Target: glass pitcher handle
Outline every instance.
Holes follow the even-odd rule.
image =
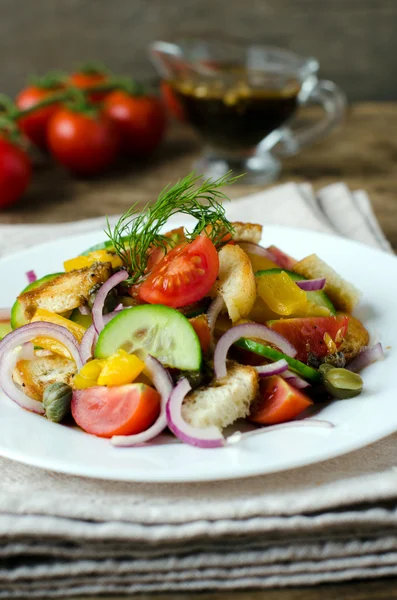
[[[324,80],[320,80],[314,87],[306,99],[301,103],[301,107],[313,104],[321,105],[325,112],[325,116],[311,125],[307,128],[300,128],[296,131],[290,126],[281,128],[278,132],[279,134],[277,142],[272,149],[272,153],[280,157],[292,156],[296,154],[303,148],[326,136],[343,120],[347,103],[346,97],[342,90],[332,81]]]

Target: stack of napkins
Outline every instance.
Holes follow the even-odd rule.
[[[84,479],[42,471],[0,458],[0,598],[26,597],[37,598],[103,594],[121,594],[302,585],[397,574],[397,456],[397,434],[386,439],[354,453],[316,465],[287,472],[243,480],[190,484],[133,484]],[[227,210],[230,219],[254,221],[258,210],[266,214],[267,222],[308,228],[349,237],[390,252],[391,248],[381,232],[366,194],[361,191],[351,193],[343,183],[329,186],[315,196],[310,185],[287,184],[231,203]],[[62,225],[0,226],[0,255],[52,238],[98,229],[104,224],[102,219]]]

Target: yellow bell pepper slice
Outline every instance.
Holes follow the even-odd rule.
[[[94,359],[85,364],[79,372],[75,375],[74,379],[73,384],[76,389],[84,389],[92,387],[98,385],[98,379],[101,373],[103,367],[105,363],[105,360]]]
[[[64,268],[66,272],[81,269],[88,267],[97,262],[110,262],[113,268],[116,268],[122,266],[122,262],[120,258],[117,254],[110,252],[106,250],[98,250],[92,252],[85,256],[82,255],[75,258],[70,259],[64,262]]]
[[[84,327],[65,318],[57,314],[44,309],[38,309],[36,311],[31,321],[32,322],[46,322],[65,327],[76,339],[80,343],[86,330]],[[35,345],[67,358],[71,358],[69,351],[59,342],[49,337],[40,336],[32,340]]]
[[[307,299],[306,292],[300,289],[292,279],[284,272],[275,274],[271,274],[258,278],[257,285],[258,294],[272,311],[278,315],[284,316],[288,316],[299,311],[304,310],[307,305]]]
[[[115,386],[124,385],[132,382],[141,374],[145,367],[145,363],[136,356],[137,355],[129,354],[121,349],[114,354],[107,358],[98,379],[98,385]]]

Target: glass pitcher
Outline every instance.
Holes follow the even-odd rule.
[[[194,166],[196,170],[208,177],[217,178],[232,169],[235,174],[244,173],[243,183],[263,184],[275,180],[279,174],[281,166],[278,157],[293,155],[329,133],[342,119],[345,113],[346,99],[339,87],[331,81],[317,79],[319,64],[315,58],[304,58],[289,51],[273,47],[254,45],[242,45],[234,43],[191,38],[186,40],[173,43],[158,41],[152,43],[150,47],[151,58],[161,78],[168,83],[169,88],[184,115],[185,121],[193,127],[202,139],[204,146],[202,156]],[[302,129],[294,127],[294,117],[299,105],[320,104],[325,112],[323,118]]]

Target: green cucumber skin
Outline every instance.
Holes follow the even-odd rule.
[[[319,291],[307,292],[309,300],[318,305],[328,308],[332,316],[336,316],[337,312],[333,304],[326,293],[321,290]],[[257,271],[255,274],[255,277],[266,276],[266,275],[275,274],[281,273],[283,271],[288,274],[291,279],[295,281],[307,280],[308,279],[294,272],[285,269],[277,268],[273,268],[273,269]]]
[[[161,305],[140,305],[121,312],[103,329],[98,338],[95,350],[95,358],[106,358],[117,351],[130,341],[134,331],[139,329],[156,325],[169,336],[170,340],[175,342],[174,347],[180,352],[171,352],[171,361],[167,362],[163,355],[163,361],[166,366],[191,371],[197,371],[201,368],[202,354],[199,338],[187,318],[175,309]],[[156,358],[160,358],[162,350],[159,350],[158,355],[149,349],[148,352]]]
[[[11,310],[11,326],[13,330],[23,326],[28,323],[27,322],[23,315],[23,311],[20,303],[17,299]],[[48,282],[63,274],[64,273],[53,273],[55,274],[50,274],[43,277],[28,285],[22,290],[21,294],[31,290],[35,289]]]
[[[269,346],[264,345],[249,339],[242,338],[235,343],[239,347],[274,361],[284,359],[288,362],[290,369],[294,371],[299,375],[312,383],[317,384],[322,383],[322,376],[318,371],[299,361],[286,355],[275,349]]]
[[[86,256],[92,252],[102,250],[114,250],[114,246],[112,241],[108,240],[94,245],[89,248],[80,254],[82,256]],[[123,242],[127,242],[129,240],[129,236],[125,236],[121,238]]]

